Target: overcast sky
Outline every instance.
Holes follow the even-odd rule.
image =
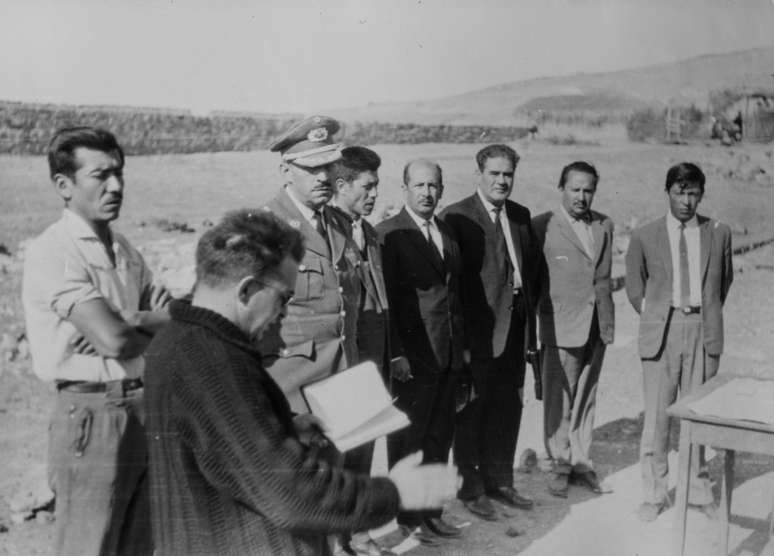
[[[434,98],[532,77],[611,70],[671,61],[696,55],[774,45],[774,0],[325,0],[210,0],[151,1],[139,0],[0,0],[0,99],[66,103],[180,107],[202,112],[212,109],[307,112],[379,102]]]

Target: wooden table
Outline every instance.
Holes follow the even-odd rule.
[[[675,527],[673,533],[673,555],[680,556],[684,555],[687,508],[687,500],[689,487],[692,444],[707,445],[724,451],[724,471],[721,490],[720,517],[721,526],[720,543],[720,553],[724,556],[728,554],[729,517],[733,490],[735,451],[742,451],[774,455],[774,426],[750,421],[737,420],[698,414],[689,408],[688,404],[705,396],[734,378],[733,376],[716,376],[695,391],[681,399],[666,410],[669,415],[680,419],[679,464],[676,492],[676,508]],[[768,536],[774,531],[774,508]]]

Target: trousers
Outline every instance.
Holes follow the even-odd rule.
[[[658,504],[668,501],[668,453],[670,420],[666,412],[667,407],[676,401],[678,393],[686,395],[718,373],[719,357],[707,354],[703,349],[702,314],[685,315],[679,311],[672,310],[670,314],[665,333],[664,346],[656,358],[642,360],[645,415],[640,450],[644,502]],[[700,505],[711,503],[713,499],[703,446],[693,446],[691,477],[688,503]]]
[[[143,422],[142,388],[126,392],[75,393],[62,390],[58,392],[50,424],[48,464],[50,485],[56,496],[56,520],[54,553],[60,556],[111,556],[115,555],[150,556],[153,552],[147,478],[147,444]]]
[[[541,353],[542,365],[544,428],[544,441],[547,453],[552,462],[553,470],[557,474],[583,473],[593,469],[590,452],[595,413],[597,388],[606,347],[600,339],[596,317],[592,322],[591,332],[585,345],[571,348],[544,345]]]

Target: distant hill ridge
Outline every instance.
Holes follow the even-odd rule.
[[[346,120],[401,122],[410,121],[423,124],[453,124],[523,125],[535,120],[530,112],[541,108],[542,103],[551,105],[556,102],[550,99],[561,98],[566,105],[563,110],[605,112],[612,116],[629,114],[646,104],[665,105],[671,103],[704,107],[708,104],[710,92],[725,89],[774,89],[774,46],[720,54],[708,54],[675,62],[604,73],[582,73],[566,76],[544,77],[502,84],[447,97],[413,102],[371,104],[361,107],[325,111]]]

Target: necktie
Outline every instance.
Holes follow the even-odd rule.
[[[443,257],[440,252],[435,242],[432,237],[430,230],[430,221],[425,221],[423,225],[425,229],[425,236],[427,240],[433,254],[437,257],[438,261],[443,262]]]
[[[329,252],[330,250],[330,245],[328,237],[323,218],[322,211],[316,210],[314,213],[313,217],[315,224],[315,228],[316,230],[324,240]]]
[[[686,307],[690,306],[690,281],[688,261],[688,256],[687,243],[685,235],[685,224],[681,223],[679,227],[680,231],[679,244],[680,285],[680,303],[681,307]]]
[[[491,210],[494,216],[495,238],[495,251],[497,255],[497,261],[501,263],[505,270],[504,271],[507,275],[511,267],[511,262],[508,253],[507,245],[500,216],[503,207],[495,207]]]

